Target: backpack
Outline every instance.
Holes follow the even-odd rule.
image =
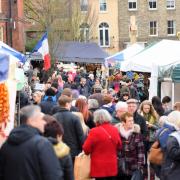
[[[176,131],[176,132],[171,133],[170,136],[175,138],[177,141],[180,147],[180,133]]]
[[[50,97],[52,101],[52,102],[56,103],[57,101],[57,97],[55,96],[45,96],[43,100],[43,101],[47,101]]]

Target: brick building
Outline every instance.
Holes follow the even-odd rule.
[[[24,50],[24,17],[23,0],[0,0],[0,40],[11,46],[17,50],[23,52]]]
[[[135,16],[136,18],[137,32],[137,42],[144,44],[151,43],[155,41],[159,41],[161,39],[172,39],[177,40],[177,35],[180,30],[180,20],[179,22],[180,14],[180,1],[178,0],[119,0],[119,31],[120,49],[125,48],[127,44],[128,45],[130,41],[129,34],[130,20],[130,16]]]

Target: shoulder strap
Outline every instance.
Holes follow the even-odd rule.
[[[174,132],[169,135],[173,137],[178,141],[179,147],[180,145],[180,133],[178,132]]]
[[[166,128],[164,129],[159,133],[159,137],[161,137],[164,133],[165,132],[169,130],[170,129]]]
[[[106,129],[101,126],[101,130],[102,128],[105,133],[105,135],[106,133],[108,137],[112,143],[116,146],[116,144],[114,140],[113,140],[111,135],[106,131],[108,130],[104,130]]]
[[[103,130],[107,135],[109,139],[112,139],[111,135],[102,127],[101,127]]]

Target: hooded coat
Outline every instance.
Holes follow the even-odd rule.
[[[73,164],[72,161],[70,153],[70,149],[66,144],[61,141],[62,142],[58,142],[55,138],[48,138],[53,145],[53,147],[57,157],[58,157],[60,163],[62,168],[63,174],[63,179],[66,180],[74,180]]]
[[[164,163],[162,164],[161,175],[161,179],[164,180],[179,180],[180,178],[180,135],[179,131],[177,131],[173,133],[168,137],[167,143],[167,147],[166,150],[164,154],[165,156]]]
[[[47,139],[41,136],[39,130],[35,128],[31,127],[27,125],[22,125],[19,127],[14,129],[10,134],[7,140],[3,145],[0,151],[0,179],[3,180],[58,180],[62,179],[62,170],[51,144]]]

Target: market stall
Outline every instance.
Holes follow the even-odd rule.
[[[74,62],[83,63],[96,64],[96,63],[100,64],[104,64],[106,56],[107,58],[108,56],[108,54],[99,46],[95,43],[75,42],[69,41],[71,42],[61,42],[57,48],[55,55],[56,59],[61,62]]]
[[[23,54],[20,53],[5,44],[1,42],[0,43],[0,145],[5,138],[10,132],[13,129],[14,125],[15,104],[16,96],[17,80],[15,75],[16,71],[17,63],[23,63],[24,61]]]
[[[127,60],[132,57],[141,52],[144,48],[145,47],[140,46],[140,45],[136,43],[119,52],[113,55],[108,57],[105,59],[105,63],[106,67],[114,67],[121,63],[122,61]]]
[[[179,92],[180,86],[180,61],[176,61],[178,62],[161,67],[160,68],[159,75],[159,79],[161,82],[161,96],[168,96],[172,98],[172,106],[175,102],[180,101],[180,96]]]
[[[158,84],[158,80],[160,69],[160,67],[175,63],[180,60],[180,41],[166,40],[161,40],[161,41],[149,47],[148,47],[140,53],[131,58],[126,61],[122,62],[121,66],[121,70],[126,72],[128,71],[147,72],[151,73],[150,84],[149,92],[150,94],[149,98],[151,99],[153,96],[157,95]]]

